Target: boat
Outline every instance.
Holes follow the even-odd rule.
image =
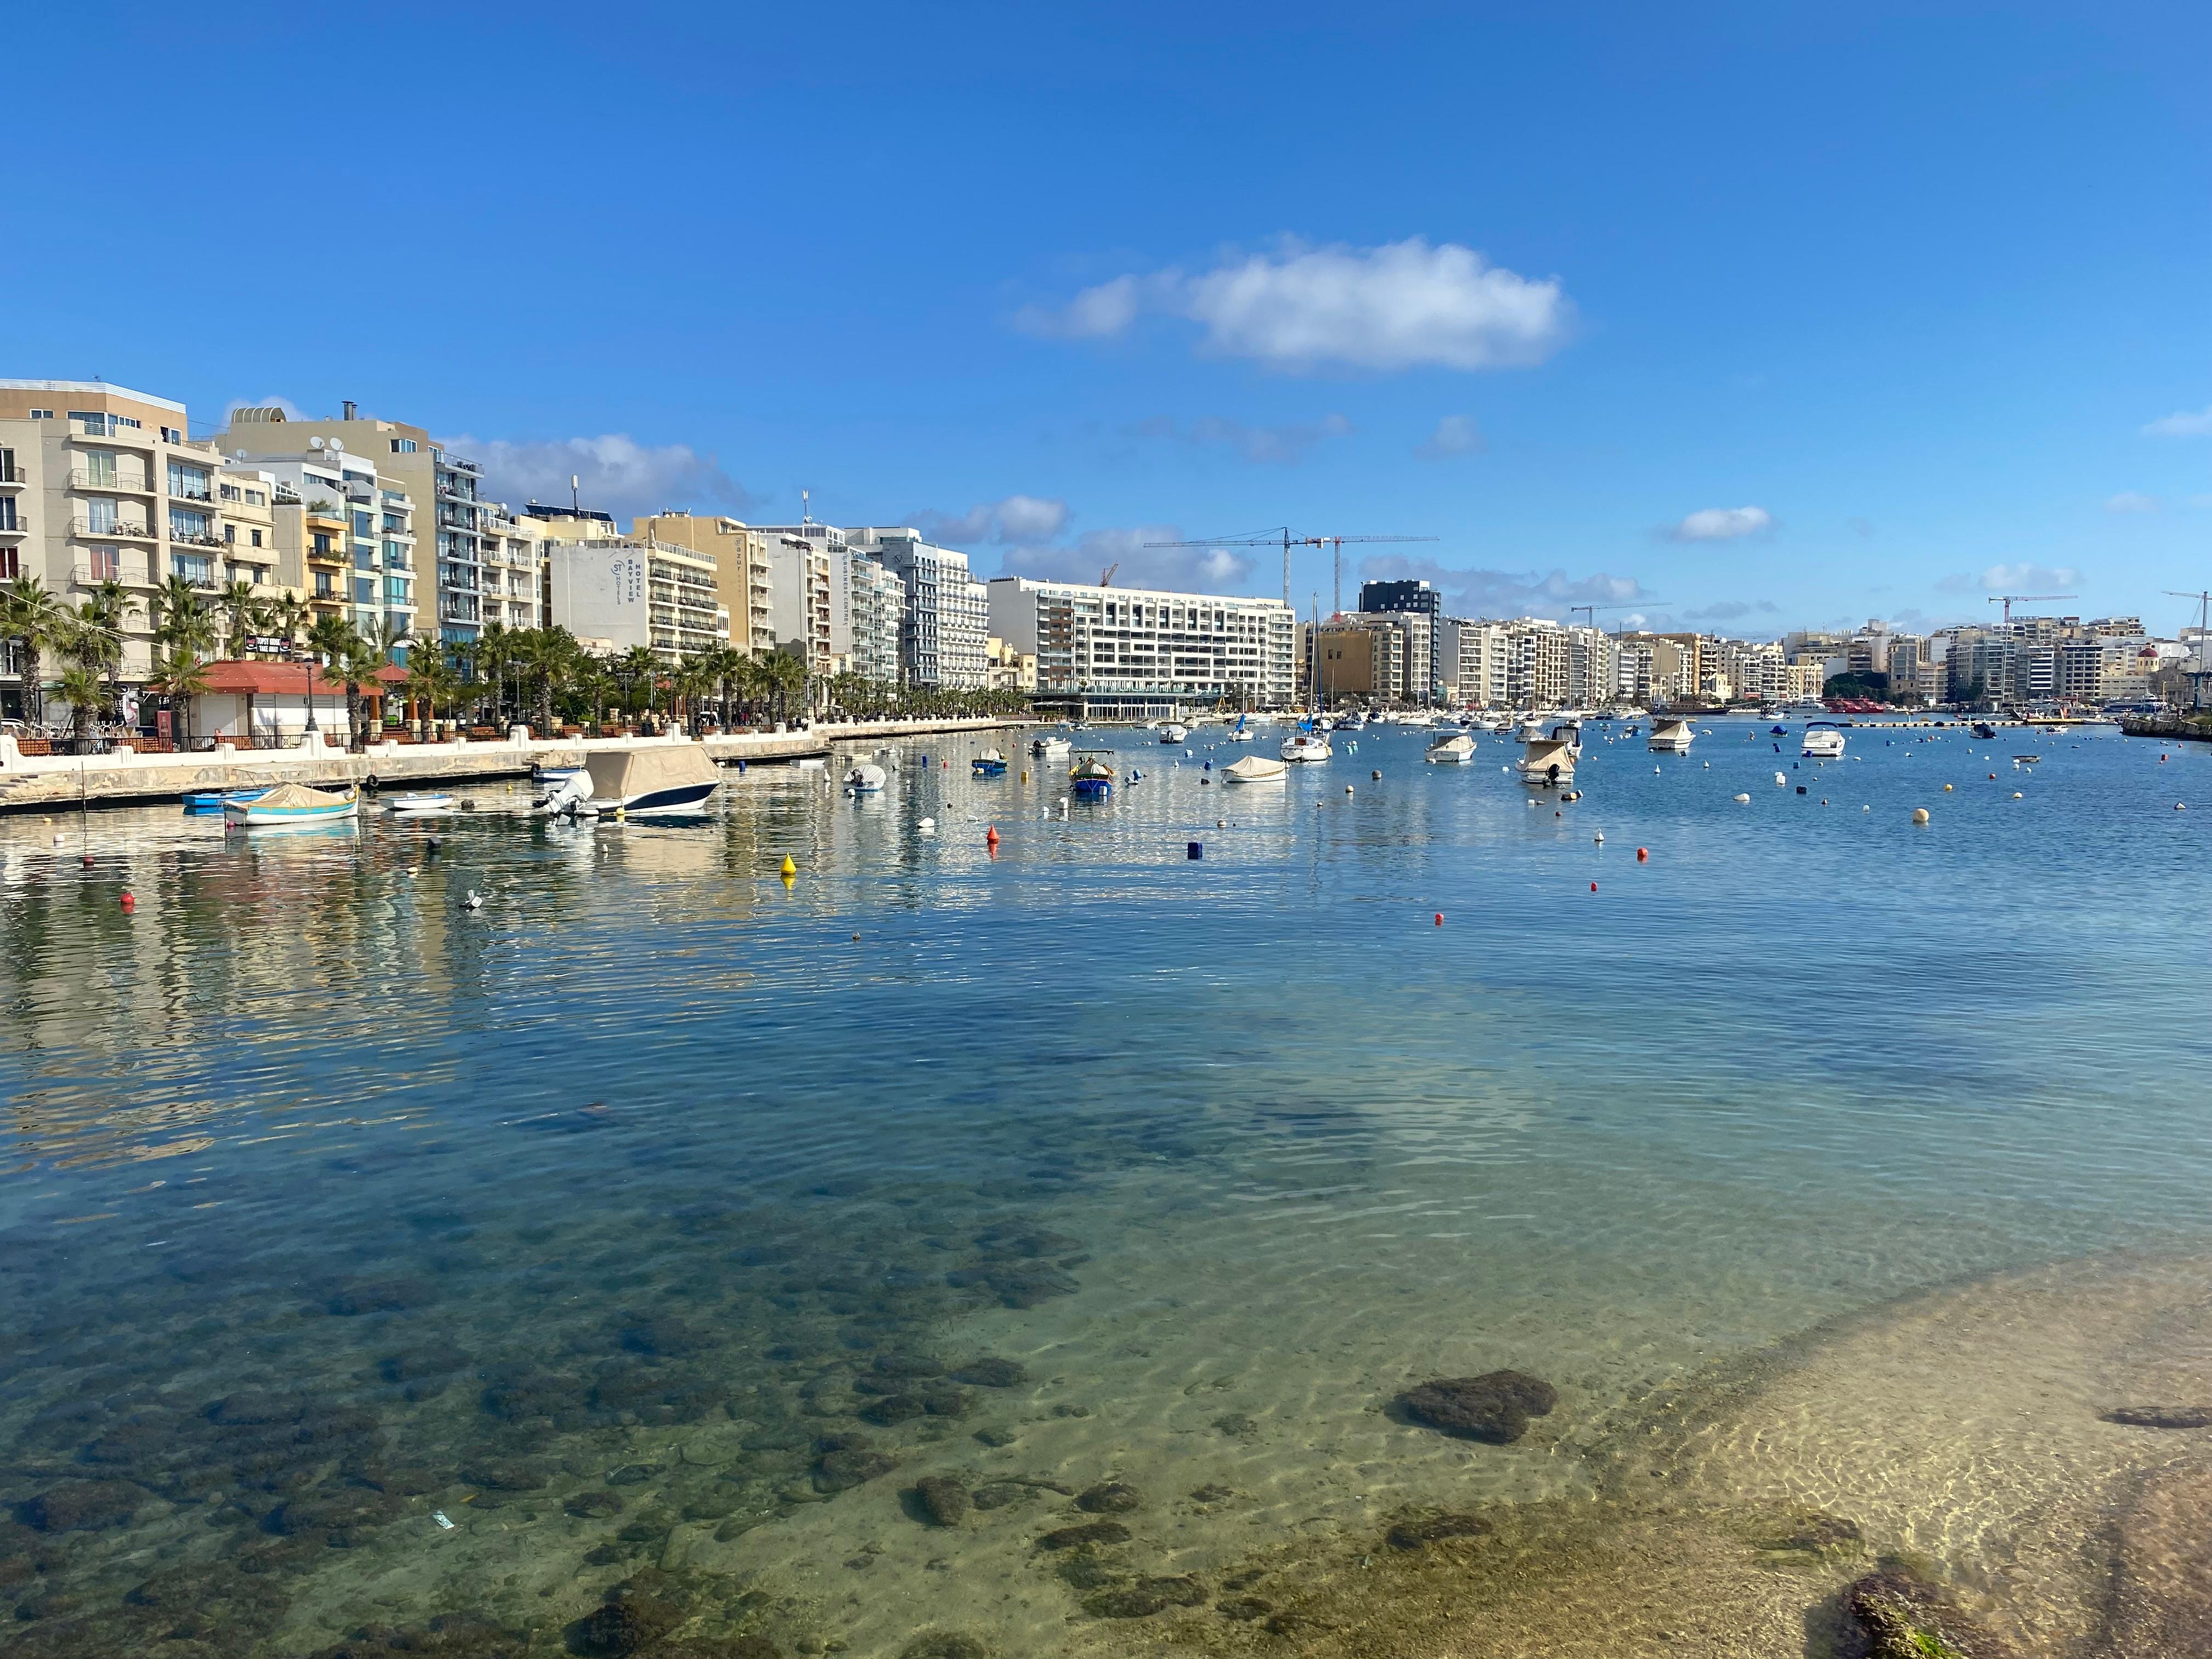
[[[1285,738],[1279,746],[1279,753],[1282,761],[1297,763],[1325,762],[1330,759],[1333,752],[1327,736],[1317,732],[1298,732]]]
[[[1474,758],[1475,744],[1474,739],[1459,731],[1429,744],[1424,758],[1430,763],[1462,764],[1472,763]]]
[[[1571,738],[1571,727],[1562,726],[1549,734],[1523,740],[1525,750],[1516,764],[1523,783],[1540,788],[1571,783],[1574,775],[1577,746]]]
[[[1972,734],[1975,738],[1982,740],[1994,740],[1997,735],[1996,728],[1987,721],[1975,721],[1972,727]]]
[[[1032,754],[1042,757],[1066,755],[1072,747],[1069,739],[1055,732],[1042,733],[1033,738],[1030,746]]]
[[[1805,732],[1801,753],[1802,757],[1826,760],[1841,758],[1844,752],[1845,740],[1843,729],[1837,722],[1814,721],[1808,724]]]
[[[1524,743],[1539,740],[1546,735],[1542,715],[1532,712],[1522,717],[1515,733],[1516,739]]]
[[[1340,722],[1340,729],[1355,733],[1364,732],[1369,722],[1369,718],[1364,711],[1355,711]]]
[[[257,800],[267,793],[270,787],[264,787],[231,791],[204,791],[187,793],[183,798],[184,810],[188,816],[221,815],[227,805],[232,802],[246,803]]]
[[[1286,778],[1288,769],[1284,761],[1255,754],[1242,757],[1222,772],[1225,781],[1243,784],[1280,781]]]
[[[1247,716],[1241,713],[1236,724],[1225,734],[1227,741],[1234,743],[1252,743],[1255,739],[1255,733],[1247,728]]]
[[[1108,759],[1109,750],[1085,750],[1079,752],[1068,774],[1071,793],[1083,796],[1103,797],[1111,793],[1115,778],[1114,769]]]
[[[401,816],[431,816],[453,811],[459,804],[457,797],[447,793],[430,792],[408,792],[384,798],[383,805],[387,813]]]
[[[584,770],[583,766],[550,767],[540,764],[533,767],[531,776],[533,784],[541,789],[548,791],[557,788]]]
[[[719,787],[721,776],[703,749],[694,744],[673,744],[592,754],[577,775],[537,803],[541,809],[573,817],[623,812],[626,816],[693,810],[703,805]]]
[[[1159,740],[1163,744],[1179,745],[1188,743],[1190,735],[1188,727],[1181,724],[1170,723],[1161,728]]]
[[[358,794],[351,789],[341,794],[296,784],[283,784],[260,793],[252,800],[225,800],[222,810],[227,828],[273,828],[330,823],[357,817],[359,803]]]
[[[1662,717],[1656,719],[1647,741],[1650,752],[1686,754],[1689,751],[1695,734],[1688,720]]]
[[[853,795],[878,793],[884,790],[888,776],[884,768],[872,763],[864,763],[852,768],[846,775],[843,781],[847,793]]]
[[[995,777],[1004,775],[1007,769],[1007,763],[1004,757],[994,748],[990,748],[971,759],[972,775],[981,777]]]

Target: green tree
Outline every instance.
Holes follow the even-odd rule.
[[[459,681],[441,650],[425,643],[410,653],[408,665],[407,692],[416,706],[419,734],[422,741],[430,741],[436,707],[448,703],[459,690]]]
[[[216,602],[226,621],[224,650],[232,659],[244,659],[246,651],[246,641],[251,631],[252,617],[256,601],[252,584],[243,580],[234,580],[220,591]]]
[[[156,685],[167,699],[173,713],[175,739],[180,748],[189,749],[193,740],[193,701],[208,690],[206,663],[198,647],[187,640],[174,643],[155,661]]]
[[[0,634],[11,648],[21,679],[25,720],[34,724],[44,722],[44,653],[70,623],[70,612],[34,575],[15,578],[0,587]]]
[[[312,663],[325,663],[334,666],[343,661],[358,639],[354,629],[342,616],[332,613],[316,617],[307,630],[307,642]],[[308,678],[308,730],[316,730],[313,683],[312,668]],[[349,697],[349,705],[357,696],[357,691]]]

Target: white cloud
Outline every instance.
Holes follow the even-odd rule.
[[[1728,621],[1739,620],[1749,616],[1775,614],[1779,607],[1769,601],[1751,602],[1727,600],[1711,603],[1701,608],[1691,610],[1683,613],[1688,619]]]
[[[1678,542],[1718,541],[1771,533],[1777,524],[1770,511],[1756,505],[1732,507],[1711,507],[1692,512],[1678,523],[1663,532],[1667,538]]]
[[[1007,544],[1057,536],[1072,516],[1065,501],[1013,494],[995,501],[976,503],[960,514],[924,509],[911,514],[908,520],[937,544],[956,548],[981,543]]]
[[[1237,258],[1195,275],[1174,268],[1146,276],[1125,275],[1083,291],[1058,311],[1028,307],[1015,320],[1029,331],[1065,337],[1104,337],[1126,332],[1146,310],[1200,325],[1202,349],[1214,355],[1252,359],[1291,373],[1335,366],[1382,372],[1436,366],[1468,371],[1538,363],[1565,343],[1573,313],[1557,277],[1535,281],[1489,264],[1472,248],[1417,237],[1376,247],[1314,246],[1287,239],[1275,253]]]
[[[1170,417],[1154,417],[1125,429],[1128,437],[1174,439],[1197,446],[1216,446],[1231,448],[1252,463],[1297,465],[1313,447],[1329,438],[1348,435],[1355,430],[1350,420],[1340,413],[1331,413],[1318,422],[1274,426],[1251,426],[1223,417],[1203,416],[1184,428]]]
[[[2052,592],[2077,586],[2082,573],[2071,567],[2046,567],[2025,562],[2020,563],[1991,565],[1978,574],[1969,573],[1945,576],[1935,584],[1938,591],[1957,594]]]
[[[2154,436],[2185,437],[2212,435],[2212,405],[2203,410],[2177,411],[2147,423],[2141,428],[2143,434]]]
[[[1106,568],[1116,565],[1114,586],[1175,592],[1232,592],[1240,591],[1254,573],[1255,561],[1246,550],[1157,547],[1146,544],[1182,540],[1182,531],[1172,524],[1098,530],[1084,534],[1075,544],[1011,547],[1002,559],[1003,574],[1094,584]]]
[[[670,508],[742,512],[759,501],[726,473],[711,455],[702,456],[684,444],[647,448],[623,433],[597,436],[522,442],[459,436],[437,441],[482,465],[486,496],[520,507],[532,500],[556,507],[570,501],[570,477],[579,477],[578,495],[582,505],[623,518]]]
[[[2156,511],[2159,504],[2155,498],[2140,492],[2130,490],[2118,493],[2107,498],[2103,504],[2106,511],[2118,514],[2146,514]]]
[[[1559,568],[1545,573],[1447,568],[1433,558],[1388,555],[1364,558],[1360,567],[1362,580],[1425,579],[1444,594],[1446,614],[1468,618],[1504,618],[1533,614],[1568,621],[1570,607],[1585,605],[1608,606],[1650,602],[1653,598],[1635,578],[1601,573],[1572,578]],[[1631,617],[1627,625],[1642,625]]]
[[[1486,449],[1488,444],[1472,417],[1465,415],[1443,416],[1428,441],[1416,449],[1415,453],[1420,459],[1434,461],[1479,453]]]

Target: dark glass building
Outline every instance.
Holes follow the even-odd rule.
[[[1441,654],[1445,634],[1443,595],[1425,579],[1364,582],[1359,589],[1358,609],[1363,613],[1421,614],[1430,617],[1427,695],[1432,701],[1443,684]]]

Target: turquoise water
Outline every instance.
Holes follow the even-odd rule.
[[[755,768],[691,823],[548,827],[502,785],[447,822],[247,838],[163,810],[0,821],[0,1091],[9,1103],[0,1205],[7,1596],[30,1653],[197,1652],[307,1654],[365,1626],[466,1613],[532,1651],[589,1650],[600,1593],[644,1571],[702,1638],[891,1656],[955,1629],[993,1653],[1109,1651],[1146,1633],[1115,1583],[1191,1581],[1218,1599],[1241,1559],[1316,1526],[1353,1528],[1408,1504],[1527,1501],[1589,1491],[1595,1449],[1654,1389],[1912,1288],[2100,1250],[2199,1250],[2209,1233],[2200,1055],[2212,758],[2113,735],[1859,730],[1844,762],[1801,764],[1757,724],[1716,720],[1686,757],[1592,740],[1571,804],[1520,786],[1496,737],[1465,768],[1422,765],[1423,734],[1372,730],[1277,787],[1224,787],[1200,769],[1249,750],[1109,739],[1146,776],[1060,816],[1059,777],[966,778],[970,739],[914,741],[883,798],[851,801],[812,774]],[[1409,1381],[1508,1365],[1558,1385],[1541,1458],[1439,1443],[1378,1410]],[[1074,1493],[1112,1478],[1139,1490],[1128,1556],[1084,1583],[1030,1547]],[[908,1486],[932,1472],[1018,1495],[946,1530],[920,1519]]]

